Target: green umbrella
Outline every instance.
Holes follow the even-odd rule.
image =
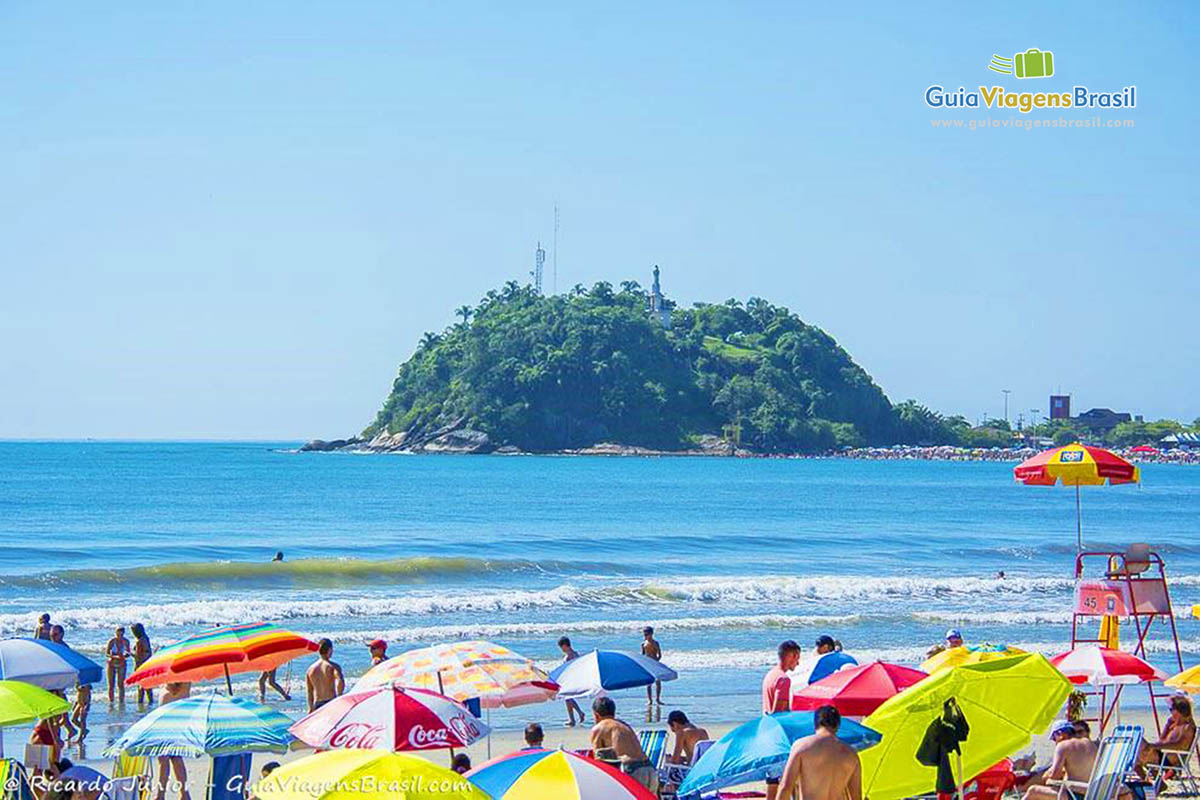
[[[893,696],[863,721],[865,725],[883,734],[882,744],[861,753],[863,795],[875,800],[893,800],[933,791],[937,769],[919,764],[915,755],[931,722],[942,714],[944,701],[955,698],[971,729],[961,746],[961,778],[969,779],[1030,743],[1032,736],[1046,731],[1073,688],[1068,680],[1040,654],[1030,653],[958,667],[940,672]]]
[[[39,687],[16,680],[0,680],[0,727],[20,724],[65,713],[70,709],[66,700]]]

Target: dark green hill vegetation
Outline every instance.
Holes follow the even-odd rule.
[[[582,447],[602,441],[664,449],[686,448],[703,435],[740,435],[741,445],[765,452],[803,452],[864,443],[890,443],[904,438],[896,414],[883,392],[830,336],[785,309],[758,298],[674,310],[670,332],[646,312],[646,296],[635,282],[623,282],[619,291],[604,281],[587,290],[578,285],[569,295],[543,296],[512,281],[500,292],[489,292],[476,308],[459,308],[460,321],[439,334],[427,333],[412,357],[402,365],[384,406],[364,435],[407,432],[416,438],[451,424],[486,432],[493,443],[535,452]]]

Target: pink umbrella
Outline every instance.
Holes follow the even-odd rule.
[[[1049,660],[1065,676],[1075,684],[1089,683],[1095,686],[1139,683],[1166,680],[1167,674],[1137,656],[1123,651],[1104,648],[1094,645],[1087,645],[1055,656]]]
[[[877,661],[856,667],[844,668],[792,694],[791,707],[793,711],[815,710],[826,704],[834,705],[842,714],[849,716],[867,716],[888,699],[927,677],[927,673],[899,665]]]
[[[336,698],[291,726],[290,731],[297,738],[316,749],[381,749],[395,752],[465,747],[489,735],[490,729],[463,705],[443,695],[423,689],[382,686],[355,691]]]

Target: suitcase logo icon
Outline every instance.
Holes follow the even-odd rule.
[[[1053,53],[1049,51],[1042,51],[1036,48],[1031,48],[1024,52],[1015,54],[1012,58],[1005,57],[994,54],[988,67],[992,71],[1003,74],[1015,75],[1019,79],[1052,77],[1054,73],[1054,66]]]

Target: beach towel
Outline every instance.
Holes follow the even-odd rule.
[[[250,777],[252,753],[246,752],[213,757],[212,776],[209,789],[209,800],[244,800]]]
[[[942,713],[928,727],[921,744],[915,755],[917,761],[926,766],[937,767],[936,791],[947,795],[956,791],[957,783],[951,764],[950,755],[960,752],[960,744],[969,734],[969,724],[955,700],[951,697],[944,704]]]

